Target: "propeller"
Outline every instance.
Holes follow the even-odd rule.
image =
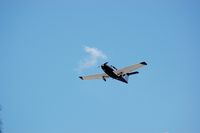
[[[105,62],[103,65],[107,65],[108,63],[109,62]],[[100,68],[102,65],[100,65],[96,68]]]
[[[108,63],[109,62],[105,62],[104,65],[107,65]]]

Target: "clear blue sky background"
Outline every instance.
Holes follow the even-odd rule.
[[[2,109],[0,115],[3,122],[3,132],[8,133],[200,133],[200,89],[200,70],[199,50],[200,48],[200,2],[196,0],[142,0],[138,1],[128,0],[101,0],[97,1],[93,0],[22,0],[0,0],[0,102]],[[146,60],[149,65],[139,70],[140,74],[131,77],[128,85],[114,80],[110,80],[106,82],[100,80],[90,81],[82,81],[76,77],[80,76],[75,70],[80,60],[86,56],[83,49],[84,45],[98,48],[107,54],[109,63],[114,65],[119,68]],[[94,67],[80,74],[90,74],[102,71],[99,68]]]

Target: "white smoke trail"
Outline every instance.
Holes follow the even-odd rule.
[[[99,60],[103,60],[107,59],[107,56],[100,50],[94,47],[84,46],[84,51],[89,54],[89,57],[86,58],[81,60],[79,67],[79,71],[82,71],[83,70],[91,67],[97,65],[97,64]]]

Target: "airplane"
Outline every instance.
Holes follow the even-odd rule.
[[[88,80],[99,79],[103,79],[105,82],[108,77],[109,79],[109,77],[117,80],[128,84],[128,79],[130,75],[138,74],[139,72],[135,70],[144,66],[148,64],[145,62],[141,62],[137,64],[132,65],[121,69],[117,69],[117,68],[111,65],[109,67],[108,62],[107,62],[103,64],[102,63],[101,67],[104,72],[105,73],[92,75],[84,76],[80,76],[79,78],[83,80]]]

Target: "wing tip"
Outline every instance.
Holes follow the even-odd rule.
[[[83,80],[83,77],[81,76],[78,77],[82,80]]]
[[[148,64],[146,62],[142,62],[139,64],[146,65]]]

